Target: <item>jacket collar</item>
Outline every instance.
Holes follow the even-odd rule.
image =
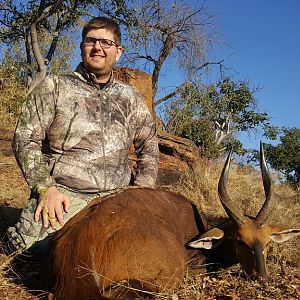
[[[78,77],[83,80],[90,84],[95,85],[97,85],[101,87],[101,89],[104,88],[111,86],[113,84],[114,80],[113,72],[111,72],[111,74],[110,78],[107,83],[103,84],[101,84],[96,81],[96,75],[89,71],[84,67],[82,61],[76,68],[74,72]]]

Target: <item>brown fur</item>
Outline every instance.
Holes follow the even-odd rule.
[[[152,291],[175,288],[182,280],[186,270],[191,261],[198,266],[203,265],[204,260],[203,256],[199,250],[186,249],[185,244],[204,230],[203,219],[190,201],[178,194],[157,189],[141,188],[129,188],[120,193],[108,196],[102,199],[98,198],[76,215],[60,230],[50,237],[48,259],[48,280],[52,285],[56,299],[60,300],[71,299],[108,299],[104,295],[113,297],[117,295],[123,299],[126,295],[120,296],[120,290],[110,292],[116,284],[120,283],[124,286],[130,285],[137,288]]]
[[[192,203],[182,195],[158,189],[142,188],[129,188],[121,192],[102,198],[98,198],[76,215],[60,230],[51,236],[49,240],[46,279],[57,300],[74,299],[78,300],[89,299],[134,299],[139,290],[149,291],[153,292],[174,289],[183,279],[187,266],[199,272],[205,271],[205,254],[211,261],[226,267],[239,262],[246,273],[252,277],[267,278],[266,258],[267,254],[267,246],[270,240],[280,243],[300,234],[300,229],[290,229],[283,226],[264,225],[243,215],[244,222],[238,223],[232,220],[228,220],[215,228],[208,229],[205,220]]]

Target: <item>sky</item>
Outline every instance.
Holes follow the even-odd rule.
[[[300,128],[300,103],[299,99],[300,77],[300,0],[253,0],[249,1],[237,0],[209,0],[205,2],[215,15],[221,40],[231,46],[219,49],[215,55],[224,60],[225,65],[234,69],[236,73],[234,77],[241,80],[248,80],[254,86],[259,85],[261,89],[255,94],[259,107],[260,112],[267,112],[270,117],[271,124],[275,126],[295,127]],[[259,139],[266,141],[264,137],[242,135],[241,140],[246,148],[258,148]]]

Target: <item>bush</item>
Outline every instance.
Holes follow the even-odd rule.
[[[2,126],[6,127],[10,127],[15,125],[16,120],[19,115],[23,102],[25,101],[27,88],[22,84],[16,73],[15,69],[11,66],[5,64],[0,66],[0,88],[1,92],[0,111],[0,115],[2,122]]]

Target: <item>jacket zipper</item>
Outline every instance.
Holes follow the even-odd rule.
[[[104,132],[104,122],[103,118],[102,103],[100,102],[101,96],[100,88],[97,85],[98,93],[98,98],[100,103],[99,108],[100,106],[100,117],[101,135],[102,148],[103,164],[104,182],[104,190],[106,190],[107,179],[106,168],[106,162],[105,149]]]

